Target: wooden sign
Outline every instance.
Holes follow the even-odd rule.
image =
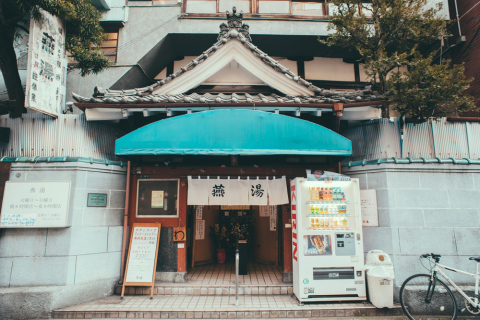
[[[173,228],[173,241],[176,242],[182,241],[186,241],[186,227],[175,227],[177,228]]]
[[[250,210],[250,205],[236,205],[238,206],[221,205],[221,210]]]
[[[130,245],[127,260],[126,268],[122,290],[121,299],[123,299],[125,288],[125,286],[150,286],[151,290],[150,299],[153,299],[153,295],[154,289],[156,268],[161,227],[161,223],[134,223],[132,229],[130,240]]]

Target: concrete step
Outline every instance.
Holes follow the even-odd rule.
[[[54,311],[51,318],[58,319],[138,318],[144,318],[157,319],[161,318],[180,319],[247,319],[270,318],[315,318],[319,317],[338,318],[370,317],[381,316],[386,317],[403,315],[401,308],[398,304],[393,308],[378,309],[369,303],[365,302],[309,303],[299,305],[295,298],[288,295],[280,296],[267,295],[263,296],[243,296],[239,298],[239,304],[235,305],[235,296],[216,297],[212,296],[203,296],[156,295],[152,300],[147,296],[126,296],[122,301],[118,295]]]
[[[224,284],[217,285],[215,284],[191,284],[187,283],[156,283],[154,289],[154,295],[187,295],[210,296],[216,296],[235,295],[235,284],[228,285]],[[293,294],[293,287],[292,283],[283,283],[279,284],[268,285],[248,284],[239,284],[239,295],[284,295]],[[150,294],[151,287],[141,287],[127,286],[125,289],[125,295],[143,295]],[[115,289],[115,294],[121,295],[122,286],[118,285]]]

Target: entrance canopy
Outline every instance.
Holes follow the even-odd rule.
[[[230,154],[247,155],[285,155],[289,154],[304,155],[324,155],[347,156],[351,155],[351,141],[322,126],[303,120],[278,114],[252,110],[244,110],[226,109],[193,113],[159,121],[140,128],[123,137],[116,140],[115,155],[163,155],[168,154],[191,155],[226,155]]]

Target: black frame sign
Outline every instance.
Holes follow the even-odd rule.
[[[87,203],[87,207],[106,207],[107,205],[107,194],[99,193],[88,193]]]
[[[178,209],[179,179],[139,179],[137,186],[137,209],[136,216],[141,218],[162,217],[175,218],[179,216]]]

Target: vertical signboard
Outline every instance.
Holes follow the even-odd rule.
[[[158,247],[161,228],[161,224],[157,223],[137,223],[133,224],[129,250],[128,254],[123,286],[121,296],[123,299],[125,288],[125,286],[151,286],[151,292],[150,296],[152,299],[154,290],[156,265],[158,253]]]
[[[39,9],[41,16],[39,20],[31,19],[30,23],[28,61],[26,83],[25,107],[36,111],[56,117],[62,112],[65,100],[66,84],[66,73],[67,61],[65,55],[65,30],[62,21],[57,17],[44,10]]]

